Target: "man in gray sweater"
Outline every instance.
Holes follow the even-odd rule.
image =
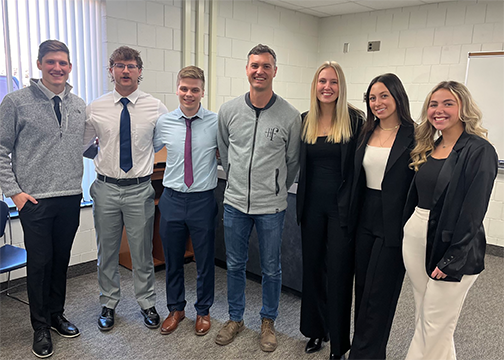
[[[81,185],[83,170],[82,147],[85,119],[85,102],[71,92],[72,87],[66,82],[72,67],[67,46],[58,40],[47,40],[39,45],[37,68],[42,71],[42,79],[30,79],[30,86],[6,95],[0,106],[0,186],[5,195],[12,198],[18,210],[24,234],[24,241],[27,252],[27,287],[34,338],[32,351],[38,358],[45,358],[54,354],[49,328],[64,337],[69,338],[79,336],[79,330],[63,316],[66,290],[66,278],[71,248],[79,223],[80,206],[82,194]]]
[[[226,251],[228,298],[230,320],[226,322],[214,341],[220,345],[226,345],[232,342],[238,333],[244,329],[243,315],[245,307],[246,265],[248,258],[248,246],[250,234],[255,224],[258,236],[262,274],[263,305],[260,314],[262,321],[260,348],[269,353],[277,348],[274,322],[277,316],[282,280],[280,252],[288,189],[292,184],[297,173],[300,142],[301,121],[299,112],[282,98],[273,92],[272,83],[277,71],[275,51],[265,45],[259,44],[249,52],[246,71],[251,91],[222,105],[218,115],[218,146],[223,167],[227,174],[227,185],[224,197],[224,231]]]

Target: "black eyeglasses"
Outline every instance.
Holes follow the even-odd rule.
[[[127,67],[128,70],[133,70],[137,68],[139,68],[139,66],[135,64],[130,64],[126,65],[122,63],[115,63],[114,62],[113,67],[117,68],[121,70]]]

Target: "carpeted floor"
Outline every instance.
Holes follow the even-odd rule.
[[[159,331],[146,328],[133,294],[131,272],[121,267],[122,287],[122,299],[116,310],[116,324],[114,329],[107,333],[100,332],[96,326],[99,308],[96,272],[69,278],[66,307],[66,316],[79,327],[82,336],[72,339],[65,339],[52,332],[52,336],[55,352],[51,359],[213,359],[217,360],[228,359],[329,359],[329,345],[316,354],[304,354],[306,340],[299,330],[300,298],[295,294],[281,293],[280,314],[276,322],[279,345],[274,353],[264,353],[259,349],[261,292],[260,284],[249,279],[247,286],[247,307],[244,317],[246,328],[231,345],[222,347],[214,343],[215,336],[223,323],[228,319],[226,296],[226,270],[216,268],[216,292],[215,303],[211,309],[212,329],[208,335],[201,337],[194,335],[193,328],[196,315],[194,308],[196,271],[194,262],[185,266],[186,282],[186,318],[172,335],[161,336]],[[486,268],[469,293],[455,335],[458,360],[499,360],[504,358],[504,258],[488,255]],[[0,299],[0,360],[36,359],[31,350],[33,332],[30,325],[28,306],[2,295]],[[388,347],[388,359],[404,359],[413,331],[414,306],[410,283],[405,279]],[[163,319],[169,314],[165,304],[164,271],[156,272],[157,309]],[[20,291],[19,296],[26,297],[26,292]]]

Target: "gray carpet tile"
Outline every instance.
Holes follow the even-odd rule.
[[[310,360],[327,359],[329,355],[329,344],[316,354],[304,354],[306,340],[299,330],[300,299],[297,295],[283,292],[281,296],[280,313],[275,325],[277,330],[279,346],[274,353],[264,353],[259,349],[260,328],[261,286],[256,282],[248,280],[246,294],[247,305],[244,317],[246,328],[230,345],[222,347],[214,343],[215,336],[222,325],[228,318],[226,296],[226,271],[220,268],[216,269],[215,305],[211,308],[212,328],[208,335],[201,337],[194,335],[194,324],[196,313],[193,304],[196,299],[195,285],[196,277],[195,263],[185,265],[186,287],[186,317],[175,332],[169,335],[160,335],[159,331],[146,328],[134,297],[131,272],[121,267],[120,272],[121,276],[122,298],[116,310],[116,326],[109,332],[100,332],[97,327],[97,318],[100,312],[96,276],[96,272],[69,278],[65,315],[81,329],[81,336],[73,339],[65,339],[52,332],[55,353],[50,359],[74,359],[78,360],[97,359],[206,359],[214,360],[231,359],[305,359]],[[487,267],[470,291],[465,303],[455,335],[458,360],[498,360],[504,357],[504,258],[488,255]],[[32,333],[27,306],[3,295],[0,298],[0,360],[36,359],[31,353]],[[413,333],[414,317],[414,303],[409,281],[406,277],[399,302],[387,351],[389,359],[404,359]],[[157,309],[163,319],[169,314],[165,305],[164,270],[156,271]],[[27,297],[22,289],[17,295]]]

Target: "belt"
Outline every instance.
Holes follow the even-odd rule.
[[[109,177],[99,174],[97,174],[97,179],[103,181],[107,183],[111,183],[120,186],[125,186],[136,185],[147,181],[150,180],[151,176],[149,175],[143,177],[137,178],[130,178],[118,179]]]

